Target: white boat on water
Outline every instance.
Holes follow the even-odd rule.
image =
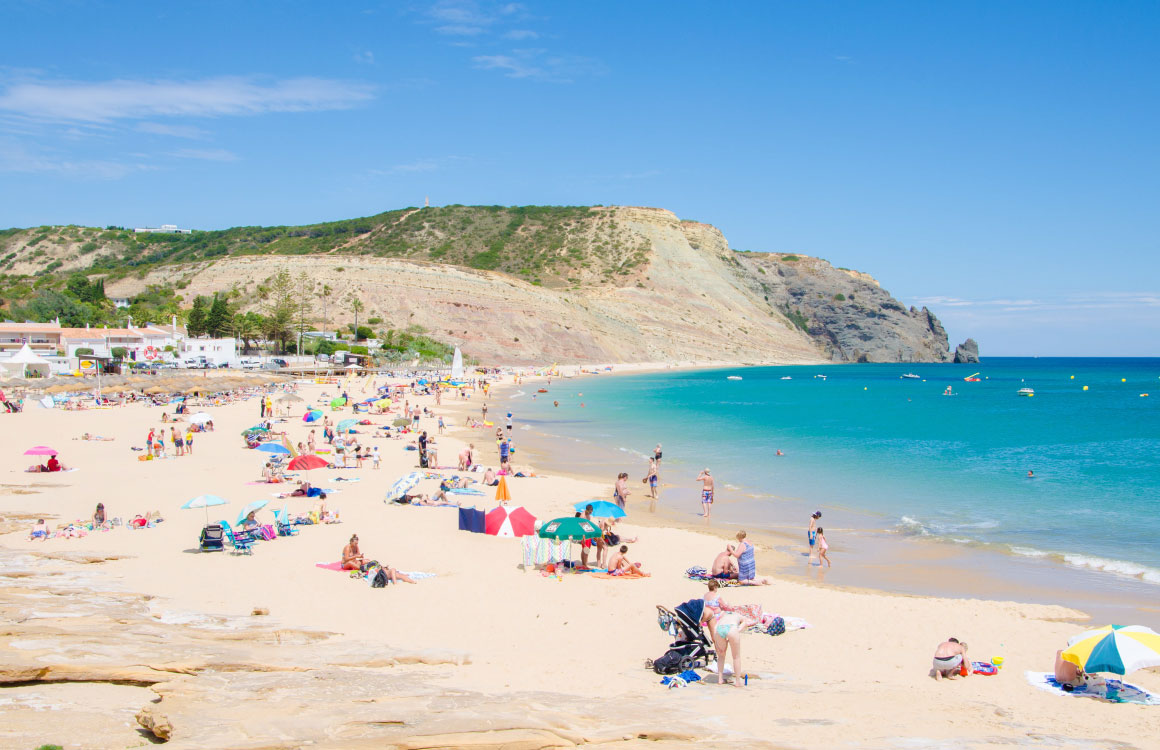
[[[784,376],[779,379],[783,380],[790,380],[793,378],[790,376]]]
[[[744,379],[740,376],[732,375],[731,376],[727,376],[727,380],[738,381]]]
[[[901,374],[900,379],[922,379],[919,375],[912,373],[906,373],[902,375]]]
[[[824,381],[827,380],[828,375],[822,374],[818,374],[814,376],[814,379],[819,379]]]
[[[1031,397],[1035,395],[1033,388],[1025,387],[1018,390],[1017,393],[1018,396]]]

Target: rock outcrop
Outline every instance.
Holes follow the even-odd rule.
[[[969,338],[964,342],[956,347],[953,359],[954,363],[976,363],[980,362],[979,351],[977,342],[973,338]]]

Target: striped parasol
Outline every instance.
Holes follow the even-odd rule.
[[[1123,675],[1136,670],[1160,665],[1160,634],[1144,626],[1109,625],[1096,629],[1087,631],[1069,639],[1067,649],[1062,652],[1062,659],[1077,665],[1087,673],[1108,672]]]

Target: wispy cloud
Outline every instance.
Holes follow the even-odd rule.
[[[1050,299],[1015,299],[1005,298],[983,299],[968,299],[950,296],[933,296],[913,298],[912,304],[929,307],[958,308],[977,312],[981,314],[992,313],[1054,312],[1081,310],[1122,310],[1160,307],[1160,292],[1093,292],[1080,294],[1072,294]]]
[[[516,49],[509,54],[489,55],[482,55],[471,58],[475,67],[484,70],[496,70],[511,78],[537,80],[560,83],[572,83],[577,77],[603,74],[606,70],[602,63],[595,59],[576,56],[551,55],[544,49]]]
[[[145,133],[189,139],[198,140],[206,138],[209,134],[204,130],[195,126],[183,125],[174,125],[151,122],[141,122],[136,125],[135,130]]]
[[[48,81],[27,81],[9,84],[0,95],[0,111],[35,120],[95,123],[163,116],[210,117],[232,115],[255,115],[274,112],[298,112],[348,108],[373,97],[373,88],[364,83],[311,77],[269,81],[248,77],[220,77],[193,81],[155,80],[115,80],[98,82]]]
[[[218,148],[214,149],[201,149],[183,148],[169,153],[168,155],[178,158],[222,162],[231,162],[236,161],[240,158],[235,154],[225,149]]]
[[[409,162],[394,165],[384,169],[372,169],[368,172],[373,175],[386,175],[411,174],[433,172],[445,168],[454,164],[472,161],[472,157],[455,155],[447,155],[439,157],[428,157],[418,158]]]
[[[497,4],[475,0],[441,0],[429,8],[426,15],[435,26],[435,31],[443,35],[473,37],[491,33],[496,26],[514,22],[526,17],[524,6],[518,3]],[[527,36],[511,36],[507,38],[518,39],[536,38],[536,32],[526,31]]]
[[[375,62],[375,56],[373,51],[365,50],[354,53],[354,60],[360,63],[373,65]]]
[[[134,160],[90,159],[72,159],[53,153],[30,149],[19,143],[5,140],[0,142],[0,173],[47,174],[55,174],[74,178],[107,180],[119,179],[133,173],[151,170],[153,166]]]
[[[526,29],[514,29],[502,34],[503,38],[511,40],[526,40],[537,39],[541,36],[538,32]]]

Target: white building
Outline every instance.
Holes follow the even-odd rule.
[[[131,306],[131,299],[128,297],[111,297],[109,298],[116,308],[127,308]]]
[[[181,360],[188,362],[204,356],[206,361],[216,366],[227,363],[233,364],[237,359],[236,340],[232,338],[185,338],[179,349]]]
[[[180,229],[175,225],[169,224],[165,224],[157,228],[135,228],[134,233],[150,233],[173,234],[192,234],[192,229]]]

